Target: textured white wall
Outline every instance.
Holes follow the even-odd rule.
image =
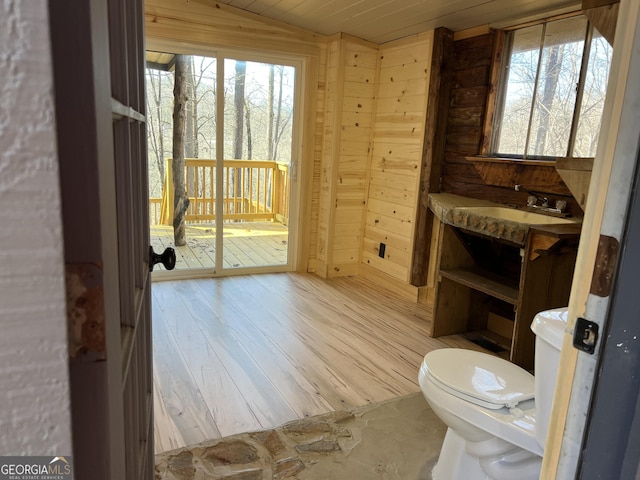
[[[71,455],[71,437],[63,256],[58,168],[56,152],[54,112],[47,2],[43,0],[0,1],[0,190],[0,455]]]

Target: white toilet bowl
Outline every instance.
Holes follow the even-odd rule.
[[[443,349],[433,351],[426,355],[420,370],[419,383],[426,399],[436,414],[448,427],[438,462],[433,471],[433,480],[485,480],[538,479],[541,465],[547,426],[535,418],[541,416],[547,423],[549,416],[555,383],[560,349],[567,314],[566,308],[542,312],[535,318],[532,328],[536,334],[536,377],[510,362],[488,354],[460,349]]]

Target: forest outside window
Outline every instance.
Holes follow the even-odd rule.
[[[497,112],[492,141],[492,157],[538,160],[553,160],[559,157],[595,157],[612,54],[612,49],[606,40],[592,27],[584,16],[580,15],[526,27],[508,32],[506,37],[505,58],[500,85],[503,89],[498,94]]]

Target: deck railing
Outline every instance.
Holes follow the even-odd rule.
[[[223,169],[223,221],[257,221],[274,220],[284,224],[288,224],[289,198],[288,166],[274,161],[252,160],[224,160]],[[188,223],[207,223],[215,221],[216,183],[216,160],[206,159],[185,159],[186,188],[190,203],[184,219]],[[173,220],[174,190],[172,159],[168,159],[162,198],[149,198],[150,223],[171,225]]]

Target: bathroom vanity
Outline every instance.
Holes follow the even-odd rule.
[[[470,339],[528,370],[533,369],[535,338],[529,327],[534,317],[540,311],[567,305],[570,291],[581,225],[580,220],[549,216],[485,201],[444,193],[429,195],[429,205],[434,214],[427,293],[429,302],[433,305],[433,318],[430,335],[434,337],[464,332]]]

